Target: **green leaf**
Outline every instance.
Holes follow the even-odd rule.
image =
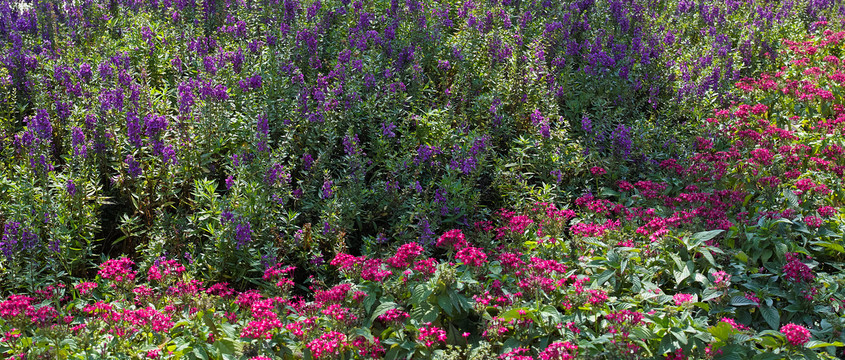
[[[451,301],[447,293],[443,293],[439,295],[438,294],[437,300],[438,304],[445,312],[449,317],[453,317],[453,307]]]
[[[371,316],[370,321],[373,322],[377,319],[378,316],[380,316],[384,314],[391,309],[397,308],[398,307],[396,303],[392,302],[386,302],[379,304]]]
[[[713,336],[723,342],[725,342],[735,331],[731,325],[723,322],[719,322],[718,325],[710,327],[708,330]]]
[[[720,296],[721,296],[721,291],[718,290],[713,288],[706,288],[702,293],[702,302],[714,299]]]
[[[690,250],[705,242],[714,238],[725,231],[723,230],[711,230],[709,231],[705,231],[696,233],[692,235],[692,241],[690,241],[688,246],[688,250]]]
[[[766,305],[759,306],[760,312],[764,319],[770,327],[770,328],[774,330],[778,330],[780,326],[780,316],[778,310],[770,306]]]
[[[420,284],[415,287],[413,291],[409,302],[413,305],[417,305],[422,303],[426,301],[433,291],[427,284]]]
[[[784,358],[784,356],[780,354],[777,354],[768,352],[766,353],[762,353],[755,356],[752,360],[779,360]]]
[[[694,268],[693,262],[688,261],[685,265],[678,270],[673,272],[675,279],[675,284],[679,284],[691,275]]]
[[[432,323],[436,321],[440,314],[439,313],[438,309],[436,309],[432,307],[427,311],[425,313],[422,318],[422,322],[425,323]]]
[[[735,296],[731,298],[730,304],[733,306],[745,306],[758,305],[753,301],[748,299],[743,296]]]
[[[787,199],[788,203],[791,208],[798,208],[799,206],[799,200],[797,195],[790,189],[784,189],[783,192],[784,197]]]
[[[685,345],[688,343],[688,339],[686,335],[681,329],[675,328],[670,328],[669,331],[680,343]]]
[[[601,286],[611,278],[615,272],[615,270],[613,269],[609,269],[602,272],[598,277],[597,275],[596,279],[591,286],[592,288],[596,288]]]
[[[812,349],[824,347],[831,347],[829,346],[837,347],[841,347],[845,346],[842,342],[837,342],[831,343],[823,342],[816,340],[811,340],[805,344],[805,347]]]

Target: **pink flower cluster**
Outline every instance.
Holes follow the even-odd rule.
[[[437,247],[446,248],[451,247],[457,250],[461,249],[467,246],[467,242],[464,235],[461,230],[457,229],[446,231],[446,232],[437,239],[436,245]]]
[[[746,326],[742,324],[738,323],[733,319],[725,317],[723,317],[720,321],[728,324],[734,329],[741,331],[745,331],[750,330],[749,327]]]
[[[311,351],[313,357],[319,359],[337,359],[346,348],[349,347],[346,336],[342,333],[331,331],[320,336],[320,337],[309,342],[307,346]]]
[[[714,280],[714,284],[716,287],[721,289],[726,288],[730,285],[731,281],[731,275],[726,273],[725,271],[720,271],[713,273]]]
[[[445,343],[447,339],[447,335],[444,330],[435,326],[431,325],[431,323],[428,323],[423,326],[419,328],[419,335],[417,339],[418,342],[424,343],[426,347],[432,347],[436,343]]]
[[[163,313],[151,307],[134,310],[124,310],[122,319],[127,322],[138,328],[150,329],[155,332],[167,332],[175,325],[171,320],[171,316]]]
[[[294,285],[293,281],[289,278],[290,274],[297,268],[293,266],[286,266],[281,263],[279,263],[266,269],[263,275],[262,279],[266,281],[276,281],[275,285],[283,292],[290,290]]]
[[[800,283],[807,283],[812,282],[815,276],[809,266],[802,262],[798,253],[788,253],[785,255],[787,262],[783,268],[784,278],[789,281]]]
[[[394,308],[388,310],[383,314],[378,316],[377,319],[386,323],[393,323],[400,324],[409,317],[409,314],[399,309]]]
[[[128,258],[124,257],[119,257],[121,258],[108,260],[100,265],[100,269],[97,274],[103,279],[112,280],[116,283],[129,282],[135,281],[136,271],[133,270],[134,262]]]
[[[85,295],[89,293],[92,290],[98,287],[98,284],[93,282],[83,282],[73,286],[81,293],[79,294]]]
[[[537,357],[541,360],[568,360],[575,359],[578,354],[577,350],[578,346],[567,341],[565,342],[556,342],[548,345]]]
[[[344,284],[340,284],[333,287],[331,289],[325,290],[316,291],[314,295],[315,302],[327,304],[335,304],[342,303],[345,299],[348,293],[351,288],[351,284],[345,283]]]
[[[474,267],[479,267],[483,265],[487,261],[487,257],[483,250],[475,247],[467,246],[459,251],[455,256],[456,259],[459,260],[465,264]]]
[[[676,306],[680,306],[686,304],[692,303],[694,301],[695,297],[693,294],[689,294],[679,293],[673,296],[673,300],[674,300]]]
[[[176,260],[176,259],[166,260],[159,262],[149,268],[148,273],[148,280],[162,281],[162,280],[171,276],[177,276],[182,273],[186,271],[185,267]]]
[[[792,323],[784,325],[780,328],[780,332],[785,335],[788,343],[793,346],[801,346],[807,343],[811,336],[809,330],[802,326]]]
[[[402,245],[397,250],[395,255],[385,260],[385,263],[392,268],[407,268],[417,257],[423,253],[424,249],[416,242]]]
[[[380,282],[385,278],[393,274],[391,271],[382,269],[383,260],[379,258],[370,259],[365,256],[357,257],[343,253],[338,253],[330,263],[330,265],[338,267],[340,272],[348,276],[359,276],[365,280]]]

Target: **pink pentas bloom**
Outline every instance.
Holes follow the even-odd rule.
[[[247,324],[247,326],[242,329],[240,335],[241,338],[259,339],[271,339],[273,335],[273,330],[283,328],[283,324],[277,319],[264,318],[252,321]]]
[[[731,281],[731,275],[723,271],[720,271],[713,273],[714,281],[714,285],[718,288],[726,288],[730,285]]]
[[[97,274],[104,279],[116,281],[116,283],[127,282],[132,282],[135,280],[136,272],[132,268],[135,263],[131,260],[125,257],[120,257],[122,258],[108,260],[100,265],[100,269]]]
[[[290,274],[297,268],[293,266],[286,266],[281,263],[279,263],[266,269],[262,278],[263,280],[268,281],[276,281],[275,286],[284,292],[291,289],[294,285],[293,281],[289,278]]]
[[[737,330],[744,331],[750,330],[751,329],[742,324],[738,323],[733,319],[725,317],[723,317],[720,321],[728,324],[733,328]]]
[[[606,302],[608,298],[606,291],[600,290],[595,290],[591,289],[586,291],[589,293],[589,299],[588,297],[587,302],[593,305],[600,305]]]
[[[348,274],[354,273],[356,266],[363,263],[364,258],[360,258],[349,254],[343,253],[338,253],[332,261],[331,259],[330,265],[335,266],[342,272]]]
[[[230,288],[228,283],[224,282],[222,283],[218,283],[211,286],[206,290],[206,294],[215,295],[222,297],[228,297],[234,295],[235,290]]]
[[[674,301],[676,306],[680,306],[685,304],[692,303],[694,300],[694,295],[690,294],[679,293],[674,295],[673,298]]]
[[[148,280],[153,281],[151,280],[159,281],[172,276],[177,276],[182,273],[186,271],[185,267],[176,260],[172,259],[158,262],[149,268],[148,273]]]
[[[424,260],[419,260],[414,263],[413,270],[425,275],[433,275],[436,271],[436,260],[433,258],[429,258]]]
[[[787,253],[786,256],[787,263],[783,266],[784,279],[794,282],[801,283],[807,283],[812,282],[815,276],[809,266],[802,262],[798,253]]]
[[[385,260],[388,265],[393,268],[405,268],[410,266],[411,262],[417,258],[425,250],[416,242],[402,245],[397,250],[395,255]]]
[[[97,288],[99,284],[92,282],[83,282],[74,286],[80,293],[80,294],[84,295],[88,294],[91,290]]]
[[[528,226],[534,222],[528,216],[521,215],[510,218],[509,223],[509,228],[511,232],[518,233],[523,233]]]
[[[824,223],[824,220],[818,217],[814,216],[811,215],[804,218],[804,221],[807,226],[811,228],[817,228],[821,227]]]
[[[530,354],[530,350],[528,348],[518,347],[514,349],[499,356],[499,360],[534,360],[531,356],[525,354]]]
[[[465,264],[470,266],[477,267],[481,266],[487,261],[487,257],[483,250],[479,248],[473,247],[465,247],[458,252],[455,256],[456,259],[461,261]]]
[[[465,239],[465,235],[458,229],[454,229],[446,232],[436,241],[436,246],[445,248],[452,247],[457,250],[461,249],[467,246],[467,242]]]
[[[447,335],[444,330],[435,326],[431,325],[431,323],[428,323],[418,329],[420,333],[416,341],[423,343],[427,347],[432,347],[436,343],[445,343],[447,339]]]
[[[548,345],[537,357],[541,360],[568,360],[575,359],[578,354],[577,350],[578,346],[567,341],[565,342],[557,342]]]
[[[351,288],[351,284],[345,283],[337,285],[330,289],[317,291],[315,292],[314,297],[315,302],[327,304],[337,304],[342,303],[345,299],[348,293]]]
[[[795,186],[800,190],[805,192],[814,189],[816,185],[814,181],[811,179],[805,178],[799,180],[795,182]]]
[[[821,216],[826,217],[831,217],[837,214],[838,212],[839,211],[835,208],[831,206],[823,206],[818,209],[818,212]]]
[[[0,302],[0,318],[8,320],[16,317],[21,314],[25,313],[28,309],[32,309],[31,303],[36,299],[22,295],[10,295],[8,300]]]
[[[762,148],[757,149],[753,150],[752,149],[751,154],[755,162],[761,165],[771,165],[773,157],[772,153],[768,149]]]
[[[601,167],[592,167],[590,170],[591,173],[595,176],[599,176],[603,175],[607,173],[605,169]]]
[[[363,261],[362,269],[360,275],[362,279],[371,281],[380,282],[384,280],[388,276],[393,275],[391,271],[382,269],[382,260],[378,258],[373,259],[368,259]]]
[[[378,316],[377,319],[386,323],[393,323],[400,324],[404,322],[409,316],[409,314],[399,309],[394,308],[388,310],[383,314]]]
[[[811,336],[809,330],[802,326],[792,323],[781,326],[780,332],[785,335],[788,343],[793,346],[802,346],[808,342]]]

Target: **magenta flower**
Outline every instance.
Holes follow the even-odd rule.
[[[447,335],[445,331],[435,326],[432,326],[431,323],[428,323],[424,326],[420,327],[419,331],[420,333],[417,339],[418,342],[424,343],[426,347],[432,347],[436,343],[445,343],[447,339]]]
[[[468,246],[458,252],[455,256],[455,258],[463,262],[464,264],[475,267],[478,267],[482,265],[487,262],[487,257],[485,253],[479,248]]]
[[[674,295],[673,298],[674,301],[676,306],[680,306],[688,303],[692,303],[695,299],[694,295],[690,294],[686,294],[680,293]]]
[[[793,346],[801,346],[807,343],[811,336],[809,330],[802,326],[793,323],[789,323],[781,327],[780,332],[785,335],[788,343]]]

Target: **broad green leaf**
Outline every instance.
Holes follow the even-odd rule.
[[[778,330],[780,326],[780,316],[778,310],[768,305],[761,305],[759,308],[760,312],[764,319],[770,327],[770,328],[774,330]]]
[[[730,303],[733,306],[745,306],[758,305],[753,301],[748,299],[743,296],[733,296]]]
[[[714,238],[725,231],[723,230],[712,230],[700,232],[693,234],[688,246],[688,250],[693,249],[703,243]]]
[[[397,308],[398,306],[396,303],[392,302],[385,302],[378,305],[375,310],[371,316],[370,321],[373,322],[377,319],[377,317],[382,315],[384,314],[391,309]]]
[[[611,278],[615,272],[615,270],[613,269],[608,269],[603,272],[596,277],[596,279],[591,286],[593,288],[597,288],[601,286]]]

